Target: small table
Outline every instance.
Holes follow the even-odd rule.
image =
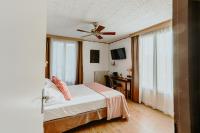
[[[125,97],[128,98],[128,94],[127,83],[130,83],[130,96],[132,96],[132,85],[131,84],[132,78],[128,78],[118,77],[110,76],[111,79],[114,80],[122,82],[126,83],[125,84]]]

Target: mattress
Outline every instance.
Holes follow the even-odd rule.
[[[64,103],[47,106],[44,107],[44,121],[47,121],[65,117],[69,116],[73,116],[78,114],[90,111],[99,109],[107,107],[106,106],[106,101],[105,97],[89,88],[83,85],[75,85],[71,86],[68,86],[70,92],[72,96],[72,99],[68,101],[65,101]]]

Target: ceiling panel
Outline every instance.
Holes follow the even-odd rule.
[[[84,38],[92,41],[111,42],[127,36],[132,33],[145,28],[161,22],[168,20],[172,18],[172,0],[47,0],[47,34],[59,35],[63,36],[80,38],[84,35],[87,35],[87,33],[83,33],[76,31],[77,28],[90,31],[94,26],[88,23],[93,22],[97,22],[101,25],[106,27],[103,31],[115,31],[117,35],[113,36],[103,36],[105,39],[99,40],[94,37],[90,37]]]

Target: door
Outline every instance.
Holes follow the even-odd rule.
[[[41,112],[41,94],[44,83],[45,52],[46,23],[46,0],[2,0],[0,6],[0,14],[1,18],[0,31],[0,86],[0,133],[43,133],[43,120]]]
[[[200,2],[197,0],[173,0],[173,19],[174,41],[174,82],[175,116],[175,127],[176,133],[196,133],[200,132],[200,126],[199,128],[200,118],[200,114],[199,116],[200,108],[199,109],[200,101],[200,60],[199,51],[200,47],[199,43],[200,31]]]

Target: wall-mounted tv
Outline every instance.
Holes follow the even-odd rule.
[[[126,53],[125,48],[118,48],[120,49],[115,49],[111,50],[111,54],[112,60],[117,60],[126,59]]]

